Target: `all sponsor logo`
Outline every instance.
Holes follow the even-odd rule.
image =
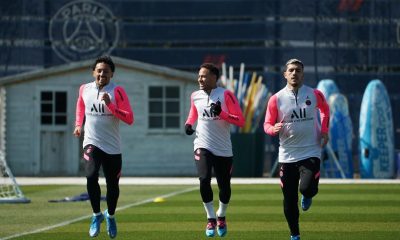
[[[105,109],[104,104],[100,103],[99,104],[95,104],[93,103],[91,110],[91,112],[102,113],[106,112],[105,111]]]
[[[302,118],[306,118],[306,109],[304,108],[300,108],[300,110],[299,108],[297,112],[295,108],[292,112],[291,119],[295,119],[294,118],[298,119]]]
[[[307,108],[300,108],[296,109],[293,109],[290,115],[290,117],[291,119],[284,122],[291,123],[298,122],[309,121],[314,119],[313,117],[309,117],[307,114]]]
[[[116,18],[110,10],[100,3],[88,0],[77,0],[69,3],[65,5],[51,18],[49,26],[49,36],[52,48],[59,57],[65,61],[68,62],[96,57],[103,54],[109,54],[116,45],[119,39],[119,24]]]
[[[205,118],[212,119],[219,119],[219,117],[211,112],[209,109],[207,112],[207,109],[204,109],[203,113],[202,116],[203,114],[203,119],[207,119]]]

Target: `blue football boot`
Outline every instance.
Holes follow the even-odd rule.
[[[227,226],[225,217],[218,217],[217,224],[217,232],[220,237],[224,237],[226,235],[227,231]]]
[[[117,229],[115,217],[111,218],[109,217],[108,210],[105,210],[104,214],[106,219],[107,228],[107,232],[110,238],[115,238],[117,234]]]
[[[302,197],[301,202],[301,206],[303,210],[303,211],[307,211],[310,207],[312,203],[312,198],[307,198],[303,196]]]
[[[206,236],[209,237],[214,237],[215,235],[216,224],[216,219],[210,218],[207,223],[206,230]]]
[[[100,226],[104,219],[104,218],[103,214],[101,214],[97,216],[92,216],[89,232],[89,236],[92,237],[97,237],[100,231]]]

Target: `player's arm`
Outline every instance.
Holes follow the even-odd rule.
[[[272,136],[276,136],[279,132],[283,125],[283,123],[281,122],[277,123],[278,113],[277,103],[277,99],[276,95],[272,95],[274,96],[271,96],[268,102],[266,112],[265,118],[264,125],[263,125],[265,133]]]
[[[192,129],[193,124],[197,121],[198,117],[198,114],[196,106],[194,105],[193,98],[193,94],[195,93],[192,93],[191,98],[191,104],[189,112],[187,119],[185,123],[185,131],[187,135],[192,135],[194,132],[193,127]]]
[[[243,116],[242,111],[238,102],[238,101],[232,92],[228,90],[227,89],[224,93],[224,98],[226,106],[227,106],[228,112],[222,111],[221,109],[221,112],[219,116],[224,120],[232,124],[236,125],[240,127],[243,127],[245,123],[245,120]]]
[[[320,112],[321,124],[321,135],[322,141],[321,146],[325,146],[327,143],[329,139],[328,133],[329,131],[329,125],[330,113],[329,106],[322,92],[316,89],[314,91],[317,101],[317,108],[318,108]]]
[[[76,113],[75,128],[73,134],[77,137],[79,137],[81,135],[81,131],[84,119],[85,113],[85,105],[82,97],[82,93],[85,85],[81,85],[81,87],[80,87],[77,101],[76,106]]]
[[[133,124],[134,120],[134,114],[131,107],[128,97],[125,91],[122,87],[118,86],[114,89],[114,93],[115,99],[116,104],[109,102],[107,105],[108,108],[112,113],[115,116],[119,119],[126,123],[130,125]]]

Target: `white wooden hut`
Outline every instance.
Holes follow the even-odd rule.
[[[0,125],[2,129],[0,140],[0,150],[5,151],[7,163],[15,176],[78,176],[83,174],[81,160],[82,148],[80,139],[75,138],[72,134],[74,128],[76,100],[78,96],[78,89],[81,84],[93,81],[91,66],[95,60],[87,60],[12,76],[0,78]],[[123,176],[195,176],[195,168],[193,157],[193,136],[185,136],[184,131],[184,125],[190,105],[190,93],[197,89],[197,73],[190,73],[169,68],[116,57],[112,57],[116,67],[112,81],[124,87],[128,95],[134,112],[135,122],[133,126],[129,126],[122,122],[120,126],[122,142],[123,166]]]

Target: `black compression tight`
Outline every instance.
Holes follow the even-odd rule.
[[[216,177],[219,190],[219,200],[223,203],[228,204],[230,200],[231,196],[231,182],[230,184],[233,158],[231,157],[222,157],[213,155],[210,151],[200,148],[195,151],[195,161],[200,182],[200,191],[203,202],[207,203],[213,200],[213,193],[211,185],[212,169],[214,172]]]
[[[318,192],[318,188],[320,169],[320,160],[317,158],[310,158],[298,162],[292,163],[280,163],[280,175],[281,187],[284,198],[283,202],[284,212],[287,221],[290,229],[291,235],[300,235],[299,224],[298,192],[298,191],[307,198],[311,198],[315,196]],[[299,179],[300,181],[300,187],[299,184]]]
[[[98,182],[99,178],[99,170],[102,165],[104,175],[106,180],[107,188],[107,193],[106,197],[107,201],[108,212],[111,216],[114,214],[116,209],[120,191],[119,190],[119,179],[121,174],[122,160],[121,154],[108,154],[104,152],[98,148],[92,145],[87,145],[84,149],[84,155],[83,160],[85,163],[85,169],[87,181],[87,189],[89,196],[93,212],[96,213],[101,211],[100,206],[101,194],[101,190],[100,186]]]

